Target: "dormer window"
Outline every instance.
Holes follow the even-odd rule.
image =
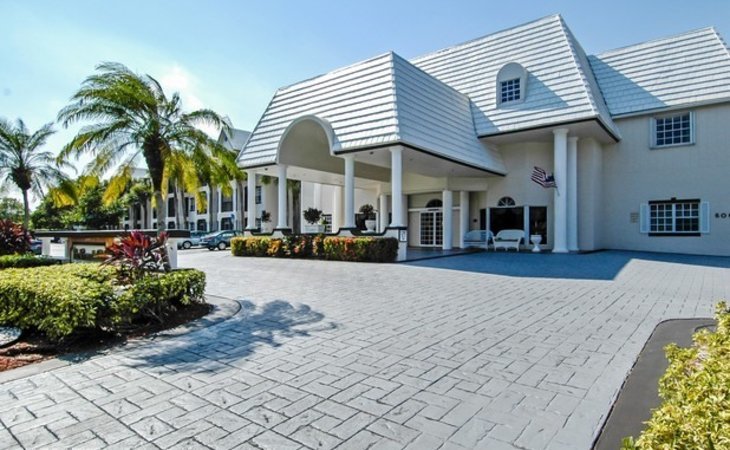
[[[500,82],[501,86],[501,102],[503,103],[518,100],[521,98],[520,95],[521,91],[520,86],[520,78],[508,80]]]
[[[496,84],[496,101],[498,107],[504,105],[522,102],[526,96],[526,90],[527,72],[519,63],[508,63],[501,68],[497,75]]]

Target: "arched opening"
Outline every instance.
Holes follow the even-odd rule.
[[[328,123],[315,117],[306,117],[294,121],[285,132],[279,144],[278,157],[278,163],[309,169],[340,174],[344,173],[344,164],[342,159],[332,156],[331,149],[333,134]]]
[[[440,208],[444,205],[443,204],[441,199],[432,199],[428,201],[426,205],[426,208]]]

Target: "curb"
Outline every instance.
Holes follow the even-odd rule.
[[[161,331],[144,337],[132,339],[117,345],[95,351],[65,354],[48,360],[14,369],[0,373],[0,384],[25,378],[44,373],[102,356],[106,356],[123,350],[132,349],[147,344],[151,341],[169,339],[214,326],[226,321],[240,312],[241,306],[240,302],[229,298],[216,295],[205,294],[206,302],[214,306],[210,313],[194,321],[166,330]]]

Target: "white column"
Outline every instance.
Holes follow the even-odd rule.
[[[453,192],[449,190],[445,190],[442,192],[443,214],[443,235],[442,250],[452,250],[453,228]]]
[[[319,183],[313,183],[313,192],[312,207],[316,209],[321,209],[321,203],[322,205],[321,199],[322,185]]]
[[[355,228],[354,192],[355,164],[354,155],[349,154],[343,157],[345,161],[344,212],[344,228]]]
[[[464,242],[465,236],[469,230],[470,227],[469,218],[470,207],[469,202],[469,191],[461,191],[460,194],[460,247],[464,249]]]
[[[277,165],[278,183],[278,204],[277,225],[277,229],[288,229],[287,210],[287,169],[287,165]]]
[[[178,256],[177,243],[178,239],[168,239],[167,244],[166,242],[168,261],[171,269],[178,269]]]
[[[401,227],[405,226],[404,219],[404,214],[402,184],[402,147],[394,147],[390,149],[391,153],[391,187],[392,209],[392,218],[391,227]]]
[[[336,186],[333,192],[333,205],[332,228],[333,232],[337,232],[342,227],[343,219],[343,186]]]
[[[51,255],[51,242],[53,238],[49,237],[43,237],[39,239],[42,241],[41,250],[41,255],[50,257]]]
[[[250,170],[247,173],[247,197],[248,209],[247,224],[246,228],[251,230],[256,228],[256,205],[255,201],[256,197],[256,173]],[[208,225],[209,229],[212,229],[211,224]],[[209,209],[210,211],[210,204]]]
[[[382,232],[388,227],[388,203],[387,194],[381,193],[379,196],[379,231]]]
[[[567,192],[568,188],[567,183],[567,137],[569,130],[565,128],[562,128],[553,130],[554,136],[554,176],[557,187],[554,191],[554,226],[553,253],[564,253],[568,252],[567,245]]]
[[[146,206],[145,223],[142,228],[148,229],[152,229],[152,202],[149,198],[146,202]]]
[[[569,137],[567,151],[567,210],[568,222],[567,231],[568,229],[567,245],[569,251],[578,251],[578,216],[577,185],[577,147],[578,137]]]

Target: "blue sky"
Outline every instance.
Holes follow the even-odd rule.
[[[555,13],[560,13],[589,54],[707,26],[715,26],[726,39],[730,39],[730,0],[682,1],[542,1],[498,2],[491,0],[451,1],[309,1],[305,2],[272,0],[264,2],[164,0],[86,1],[0,0],[0,116],[12,119],[20,116],[33,128],[54,120],[57,112],[99,61],[116,61],[160,79],[168,91],[180,91],[187,108],[208,107],[230,117],[237,128],[252,129],[276,88],[391,50],[409,58]],[[62,130],[49,141],[49,150],[57,150],[69,139],[74,130]]]

